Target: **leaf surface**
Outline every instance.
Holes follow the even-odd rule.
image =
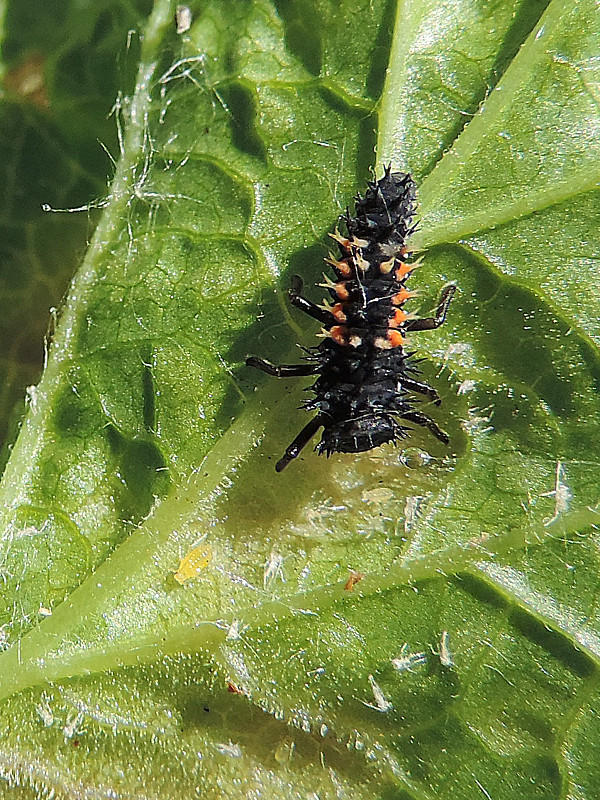
[[[306,797],[505,798],[594,797],[597,693],[598,624],[596,615],[598,491],[597,218],[597,57],[600,21],[593,1],[400,3],[260,2],[194,5],[190,31],[177,34],[170,3],[157,0],[142,32],[135,91],[117,101],[122,150],[96,231],[64,304],[43,375],[33,393],[0,488],[3,509],[0,692],[4,698],[1,773],[34,795],[117,792],[124,796]],[[333,221],[369,177],[376,142],[379,163],[412,170],[421,181],[417,248],[429,248],[417,279],[423,316],[450,279],[460,288],[444,327],[415,338],[425,377],[439,388],[444,404],[431,412],[452,437],[449,450],[417,430],[402,451],[389,448],[327,460],[308,452],[279,476],[272,465],[303,422],[301,384],[264,379],[242,365],[250,353],[285,362],[298,359],[293,343],[312,345],[315,331],[285,301],[291,274],[318,283]],[[189,566],[192,574],[180,584],[173,575]]]

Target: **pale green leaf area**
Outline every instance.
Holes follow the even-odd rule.
[[[97,227],[58,315],[41,380],[33,387],[2,480],[0,711],[2,792],[5,797],[311,798],[591,800],[600,794],[598,551],[600,436],[598,386],[598,80],[600,17],[594,0],[500,1],[215,0],[191,5],[192,28],[177,34],[174,3],[157,0],[153,8],[81,3],[49,22],[49,4],[29,4],[29,13],[4,12],[4,81],[20,57],[44,75],[45,96],[8,89],[0,122],[5,128],[2,297],[6,342],[1,405],[8,430],[11,401],[37,379],[46,326],[91,227],[88,213],[26,213],[21,197],[58,208],[101,206]],[[451,436],[448,448],[419,428],[401,446],[327,459],[307,450],[280,475],[273,465],[309,416],[300,409],[307,381],[269,379],[243,365],[250,353],[293,364],[315,341],[316,326],[286,302],[291,274],[301,274],[315,302],[333,227],[357,191],[389,162],[419,179],[420,221],[412,246],[425,256],[410,285],[421,292],[410,308],[427,316],[445,282],[459,287],[444,327],[410,337],[425,378],[439,389],[443,405],[424,408]],[[114,179],[106,184],[110,163],[100,146],[89,156],[92,130],[115,158]],[[39,351],[28,362],[21,336]]]

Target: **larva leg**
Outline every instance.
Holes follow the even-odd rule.
[[[260,370],[269,375],[280,378],[291,377],[301,377],[313,375],[318,372],[319,364],[302,364],[288,365],[286,364],[277,366],[266,360],[258,357],[251,356],[246,359],[246,365]]]
[[[452,284],[447,286],[443,289],[439,299],[438,306],[434,317],[425,318],[413,320],[409,322],[404,326],[404,330],[408,332],[413,331],[418,331],[435,329],[441,326],[445,321],[449,305],[456,291],[456,286]]]
[[[432,419],[418,411],[410,411],[401,415],[401,417],[420,426],[428,428],[441,442],[447,445],[449,442],[449,437]]]
[[[275,468],[277,472],[281,472],[290,462],[297,457],[323,424],[323,419],[320,414],[310,420],[286,449],[285,453],[282,458],[278,461]]]
[[[308,315],[326,325],[331,326],[334,321],[332,314],[328,311],[318,306],[302,296],[303,282],[299,275],[292,276],[291,287],[289,291],[289,296],[291,304]]]

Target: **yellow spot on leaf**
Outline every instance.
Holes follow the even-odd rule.
[[[191,550],[181,561],[177,570],[174,574],[175,580],[182,585],[187,581],[198,576],[208,565],[212,559],[212,547],[208,544],[203,544]]]

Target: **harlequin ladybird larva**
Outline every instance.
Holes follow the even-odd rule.
[[[272,376],[284,378],[319,375],[311,389],[316,397],[305,402],[302,407],[317,412],[294,439],[275,466],[279,473],[297,456],[319,429],[323,427],[322,438],[316,448],[319,453],[358,453],[405,438],[410,429],[401,424],[403,420],[425,427],[445,445],[450,439],[431,418],[414,408],[414,400],[407,395],[416,392],[439,406],[440,400],[436,389],[416,379],[419,373],[412,358],[414,354],[405,350],[405,333],[435,329],[443,324],[456,287],[452,283],[443,287],[434,317],[415,318],[403,310],[404,303],[415,295],[404,286],[417,263],[407,263],[406,239],[414,230],[416,186],[410,174],[391,171],[389,165],[381,179],[369,182],[366,194],[355,197],[355,216],[347,211],[341,218],[347,230],[346,237],[337,230],[331,235],[339,249],[339,258],[331,254],[326,261],[334,268],[335,280],[327,278],[324,285],[333,300],[318,306],[302,295],[303,282],[299,276],[293,276],[289,297],[292,304],[323,324],[321,345],[309,350],[302,364],[276,366],[262,358],[250,356],[245,363]]]

